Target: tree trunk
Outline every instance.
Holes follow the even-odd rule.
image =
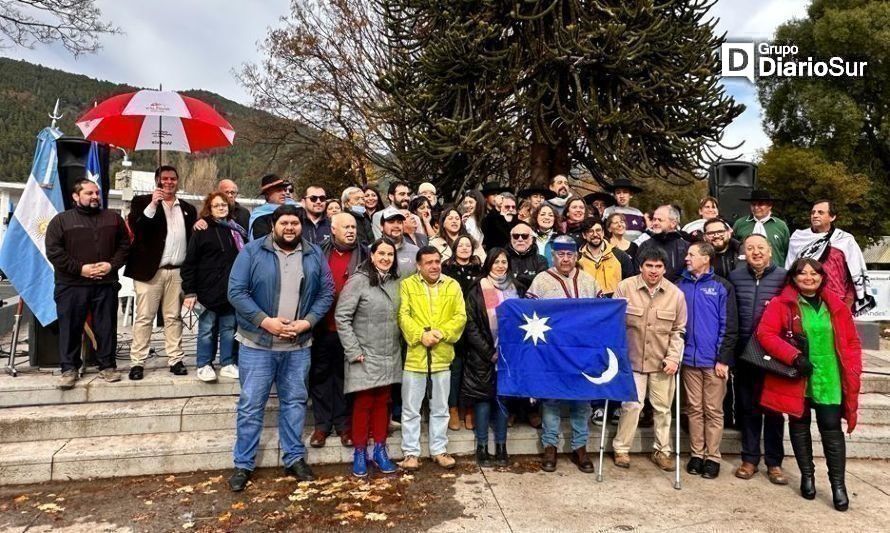
[[[550,170],[551,150],[549,146],[543,143],[535,142],[530,146],[530,187],[549,187],[550,176]]]
[[[551,173],[549,177],[552,177],[561,174],[568,177],[571,169],[571,161],[569,153],[569,145],[567,137],[564,135],[560,135],[560,142],[553,149],[553,155],[551,163]]]

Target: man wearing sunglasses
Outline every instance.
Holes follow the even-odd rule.
[[[311,185],[307,186],[301,202],[303,209],[302,217],[303,229],[303,238],[308,241],[319,246],[331,238],[331,225],[325,214],[327,197],[323,188],[319,186]]]
[[[507,247],[510,270],[514,273],[517,290],[519,297],[524,297],[527,290],[535,276],[548,268],[547,260],[539,254],[532,229],[529,225],[523,222],[517,222],[510,231],[510,242]]]

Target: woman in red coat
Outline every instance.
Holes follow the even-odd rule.
[[[760,402],[764,408],[788,414],[790,439],[801,474],[801,495],[807,499],[814,499],[816,495],[811,433],[811,410],[815,412],[827,464],[834,505],[837,510],[846,511],[849,505],[845,482],[845,439],[840,418],[847,419],[847,431],[852,432],[856,425],[862,363],[861,346],[851,313],[843,301],[829,291],[823,290],[825,275],[822,265],[813,259],[799,259],[789,268],[787,284],[782,293],[768,304],[755,334],[766,352],[781,362],[796,367],[801,373],[802,378],[790,379],[773,374],[766,374]],[[792,334],[805,334],[806,354],[802,352],[790,338]]]

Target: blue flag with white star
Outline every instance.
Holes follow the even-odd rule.
[[[509,299],[497,307],[499,355],[497,365],[497,389],[499,395],[536,398],[540,399],[637,401],[636,389],[627,352],[625,319],[626,301],[621,299]]]

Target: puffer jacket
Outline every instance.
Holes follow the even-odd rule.
[[[449,260],[442,263],[442,273],[456,280],[459,284],[464,295],[468,294],[469,290],[481,274],[481,262],[472,261],[466,265],[460,265],[455,261]]]
[[[668,262],[665,266],[665,278],[672,282],[677,282],[685,269],[685,258],[690,242],[688,235],[679,231],[674,231],[656,234],[648,231],[644,234],[650,237],[642,242],[636,241],[639,247],[636,257],[636,264],[638,271],[642,264],[640,260],[646,250],[652,247],[657,247],[664,250],[668,258]]]
[[[685,345],[683,361],[685,365],[697,368],[714,368],[718,362],[732,366],[734,359],[734,352],[737,339],[737,314],[735,296],[732,286],[727,280],[714,274],[713,269],[696,279],[687,269],[676,286],[684,293],[687,307],[687,319]]]
[[[740,354],[745,348],[760,320],[764,310],[771,299],[780,293],[785,283],[786,271],[782,268],[772,265],[767,266],[760,278],[756,278],[753,270],[745,263],[740,266],[730,273],[729,280],[733,286],[736,298],[738,318],[738,340],[736,355]]]
[[[626,268],[616,252],[623,254],[620,250],[615,249],[611,244],[606,243],[606,248],[598,261],[593,258],[589,245],[584,245],[580,250],[578,266],[593,277],[596,281],[599,288],[604,296],[610,296],[615,290],[619,282],[631,274],[625,275]]]
[[[510,270],[514,273],[517,290],[520,298],[524,297],[528,288],[537,274],[549,268],[546,261],[538,252],[536,243],[532,245],[526,252],[521,254],[509,246],[507,248]]]
[[[441,275],[434,290],[430,288],[418,272],[402,280],[400,290],[399,324],[404,338],[408,346],[404,369],[411,372],[426,373],[428,369],[427,360],[427,349],[421,342],[421,338],[426,328],[437,329],[443,333],[443,339],[431,349],[431,372],[447,371],[455,355],[454,345],[461,337],[466,321],[466,312],[463,295],[457,281],[445,275]]]
[[[389,279],[381,285],[372,288],[367,272],[360,270],[348,279],[337,304],[334,316],[345,355],[344,393],[350,393],[400,382],[402,369],[401,358],[401,334],[398,322],[398,313],[400,305],[399,279]],[[359,362],[358,357],[364,355],[364,360]]]
[[[850,434],[857,424],[862,365],[862,353],[860,340],[850,311],[839,297],[824,288],[819,295],[829,311],[834,338],[835,350],[840,369],[844,417],[847,421],[847,430]],[[797,347],[786,340],[792,317],[800,315],[797,290],[792,286],[787,286],[768,304],[756,331],[757,338],[766,352],[785,364],[792,365],[800,353]],[[804,413],[807,378],[789,379],[766,372],[760,400],[762,406],[773,411],[784,413],[800,418]]]

